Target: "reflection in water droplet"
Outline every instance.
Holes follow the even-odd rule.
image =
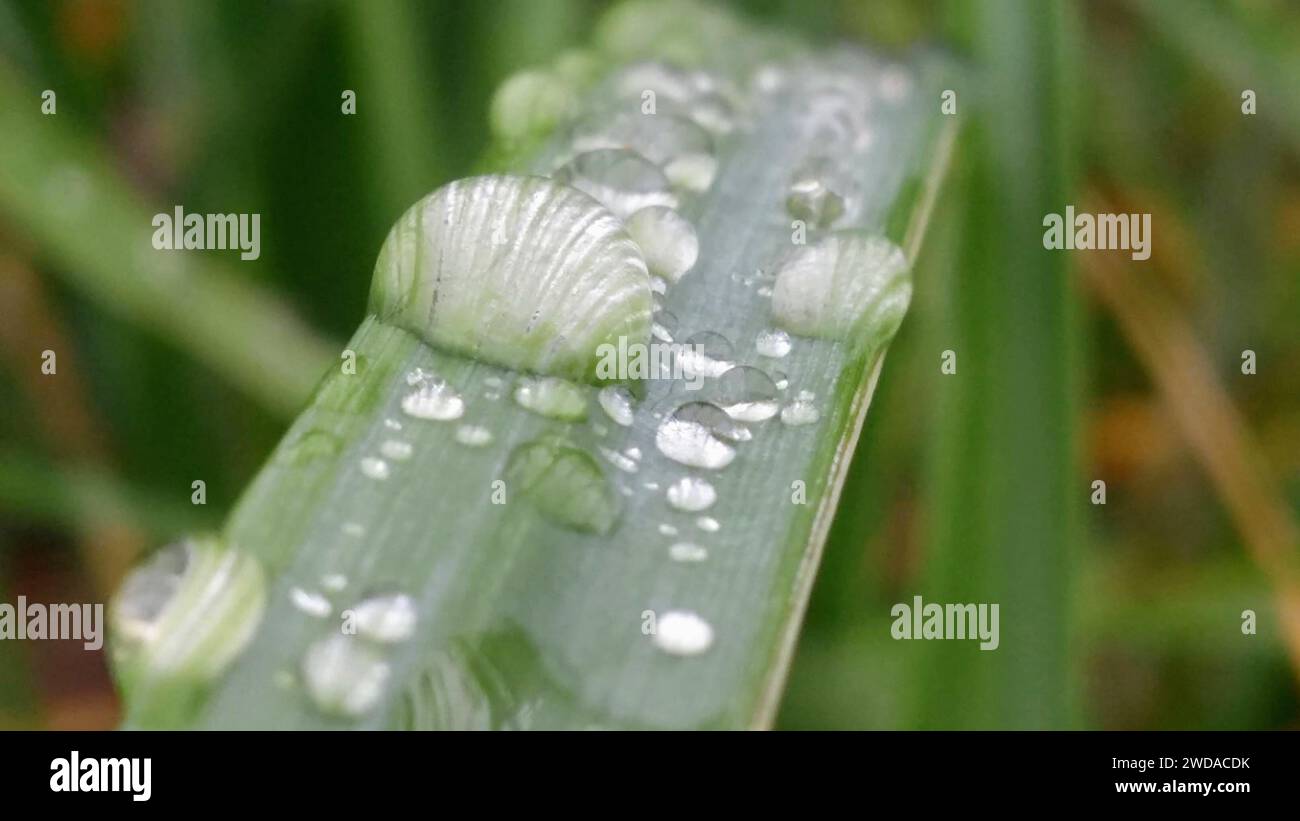
[[[702,516],[697,519],[696,523],[699,528],[707,532],[715,532],[720,529],[720,524],[715,518],[707,516]]]
[[[317,618],[323,618],[329,615],[332,609],[330,603],[326,597],[319,593],[295,587],[290,592],[290,598],[295,608],[308,615]]]
[[[738,427],[716,406],[700,402],[692,402],[682,406],[670,417],[662,422],[656,432],[656,447],[667,457],[681,464],[689,466],[716,470],[726,467],[735,458],[735,449],[717,437],[728,434],[727,438],[736,439]]]
[[[725,372],[718,381],[715,392],[717,404],[732,418],[740,421],[751,422],[765,421],[775,415],[779,408],[777,389],[769,376],[759,369],[747,366],[738,366]]]
[[[669,611],[658,617],[654,639],[655,644],[662,650],[672,655],[691,656],[700,654],[708,650],[713,643],[714,635],[712,627],[697,614],[687,611]]]
[[[733,367],[734,349],[730,341],[720,334],[708,330],[692,335],[678,351],[678,361],[685,372],[692,376],[716,377]]]
[[[717,497],[716,490],[708,481],[699,477],[687,476],[678,480],[668,487],[666,494],[668,503],[676,509],[689,512],[695,512],[702,511],[712,506],[716,501]]]
[[[759,355],[771,358],[782,358],[789,354],[792,346],[789,334],[780,329],[767,329],[759,333],[756,338],[756,349]]]
[[[571,382],[555,377],[523,377],[518,381],[514,394],[515,401],[521,406],[539,415],[566,421],[581,421],[587,417],[586,398],[582,389]]]
[[[583,152],[555,172],[554,178],[582,191],[625,220],[636,211],[651,206],[677,207],[678,200],[671,190],[671,183],[658,166],[634,151],[615,148],[608,148]]]
[[[352,608],[358,633],[367,638],[384,643],[392,643],[406,640],[413,634],[418,617],[415,601],[408,595],[401,593],[388,593],[368,597]]]
[[[786,374],[781,371],[775,371],[773,375],[774,377],[774,383],[778,390],[784,391],[789,387],[789,380]]]
[[[408,442],[392,439],[384,441],[380,447],[380,451],[383,456],[396,461],[403,461],[410,458],[413,452],[413,446]]]
[[[493,435],[486,427],[466,424],[458,427],[455,434],[456,441],[466,446],[475,447],[483,446],[490,443],[493,439]]]
[[[360,467],[363,474],[370,478],[378,480],[383,480],[388,478],[390,474],[389,466],[384,460],[372,457],[365,457],[360,460]]]
[[[610,385],[603,388],[598,392],[598,401],[600,405],[612,421],[621,426],[631,426],[634,418],[633,409],[633,397],[626,387]]]
[[[707,551],[703,546],[688,542],[676,542],[669,549],[670,558],[674,561],[686,563],[694,563],[706,560],[708,555]]]
[[[505,478],[512,492],[518,491],[542,515],[553,522],[584,532],[607,533],[613,528],[619,513],[617,495],[606,480],[598,462],[588,453],[556,437],[544,437],[517,447],[512,453],[506,467]]]
[[[302,678],[306,691],[317,708],[329,714],[350,717],[361,716],[375,707],[382,698],[390,676],[390,667],[376,649],[355,638],[340,634],[335,634],[315,642],[307,650],[302,663]]]
[[[692,224],[669,207],[654,206],[638,210],[627,219],[625,226],[632,239],[641,249],[650,272],[672,283],[677,282],[695,265],[700,245]]]

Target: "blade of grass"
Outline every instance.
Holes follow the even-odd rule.
[[[817,423],[792,428],[770,419],[735,464],[709,478],[718,490],[718,532],[697,531],[694,517],[668,508],[662,488],[690,471],[666,460],[654,446],[658,417],[692,397],[677,383],[649,396],[628,429],[601,418],[585,387],[591,418],[569,425],[532,414],[495,394],[518,374],[431,347],[370,316],[348,346],[358,354],[358,373],[332,373],[238,506],[224,529],[224,541],[257,557],[269,581],[265,615],[247,650],[216,684],[194,727],[441,727],[763,727],[771,720],[829,519],[884,357],[884,344],[854,350],[836,341],[801,339],[779,366],[790,374],[790,392],[815,391],[821,416]],[[769,270],[790,247],[791,225],[784,203],[791,175],[820,145],[833,113],[808,109],[805,82],[820,78],[803,73],[746,127],[720,142],[718,178],[706,193],[682,206],[699,233],[701,256],[690,276],[670,288],[664,304],[680,318],[679,338],[707,329],[733,339],[741,362],[759,364],[752,342],[770,323],[768,298],[739,280],[758,268]],[[333,600],[333,615],[379,589],[400,589],[415,598],[419,619],[412,640],[383,651],[392,682],[375,708],[351,719],[323,715],[294,680],[310,645],[340,630],[334,617],[314,618],[294,603],[294,590],[315,590],[327,575],[348,580]],[[870,125],[874,146],[851,171],[862,197],[860,227],[884,232],[914,250],[945,144],[936,99],[926,85],[895,105],[880,105]],[[521,499],[494,506],[488,500],[515,447],[556,432],[588,451],[640,449],[643,465],[634,477],[606,467],[607,480],[624,489],[619,524],[610,536],[586,534],[552,524]],[[706,6],[634,3],[617,8],[600,30],[606,65],[664,52],[723,73],[747,85],[754,65],[798,51],[793,45],[753,31]],[[456,444],[455,425],[422,423],[402,415],[406,374],[416,368],[436,372],[466,397],[466,421],[491,428],[497,440],[477,450]],[[641,632],[645,610],[695,609],[713,625],[717,639],[708,653],[686,660],[665,655]],[[413,451],[384,482],[364,476],[359,462],[395,435],[392,419]],[[689,567],[669,560],[663,526],[710,546],[709,560]],[[145,698],[129,698],[128,726],[149,726],[173,715]],[[567,135],[561,134],[538,155],[509,170],[546,172]],[[794,481],[806,482],[807,505],[791,503]],[[599,87],[587,103],[602,101]]]
[[[962,261],[944,291],[951,298],[931,355],[936,431],[929,468],[927,578],[919,592],[927,602],[999,604],[1000,647],[985,652],[968,642],[924,642],[913,651],[921,669],[916,715],[922,726],[952,728],[1060,728],[1071,723],[1069,652],[1072,554],[1078,542],[1075,501],[1083,491],[1075,472],[1076,318],[1066,256],[1043,250],[1040,233],[1043,216],[1070,205],[1072,144],[1070,90],[1075,74],[1074,8],[1065,2],[1004,2],[978,3],[970,39],[985,89],[957,88],[959,98],[981,103],[964,142],[970,212]],[[956,374],[940,373],[943,350],[956,352]]]

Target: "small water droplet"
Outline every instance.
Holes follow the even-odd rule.
[[[392,430],[401,430],[402,426],[400,422],[396,420],[390,418],[384,420],[384,425],[388,428]]]
[[[820,417],[819,412],[810,399],[799,398],[781,409],[780,418],[783,423],[790,426],[799,426],[811,424],[817,422]]]
[[[707,532],[715,532],[719,530],[720,524],[715,518],[707,516],[697,518],[696,523],[699,528]]]
[[[780,329],[766,329],[758,334],[756,338],[756,350],[760,356],[772,358],[783,358],[791,352],[792,344],[788,333]]]
[[[395,461],[403,461],[409,459],[414,451],[411,443],[400,440],[390,439],[383,442],[380,447],[380,451],[383,456]]]
[[[471,447],[477,447],[489,444],[493,439],[493,435],[486,427],[475,425],[462,425],[457,428],[455,435],[456,442]]]
[[[638,463],[633,459],[612,449],[605,447],[600,447],[599,451],[610,463],[620,470],[629,473],[635,473],[638,469]]]
[[[351,717],[363,715],[375,707],[383,696],[390,676],[390,667],[376,649],[353,637],[337,634],[317,641],[310,646],[304,655],[301,672],[306,691],[318,709],[330,714]]]
[[[662,650],[672,655],[685,656],[694,656],[705,652],[711,647],[714,637],[714,629],[703,619],[694,612],[673,610],[662,614],[656,621],[655,644]]]
[[[804,220],[818,228],[827,228],[844,215],[846,208],[847,181],[826,158],[814,158],[799,168],[791,179],[786,200],[787,208],[792,217]]]
[[[676,542],[669,549],[670,558],[674,561],[686,563],[693,563],[705,561],[708,555],[707,550],[702,546],[689,542]]]
[[[522,377],[517,383],[514,394],[515,401],[521,406],[539,415],[566,421],[581,421],[587,417],[587,401],[582,389],[571,382],[555,377]]]
[[[363,474],[369,478],[379,480],[384,480],[389,477],[390,471],[388,463],[381,459],[373,457],[365,457],[360,460],[360,467]]]
[[[748,366],[738,366],[727,371],[719,378],[715,390],[716,403],[733,419],[746,422],[759,422],[770,418],[778,412],[777,388],[764,371]]]
[[[669,504],[676,509],[689,512],[695,512],[702,511],[712,506],[716,501],[717,497],[716,490],[707,480],[698,477],[688,476],[678,480],[667,488],[666,497]]]
[[[671,183],[658,166],[635,151],[618,148],[604,148],[579,154],[555,172],[554,178],[582,191],[625,220],[636,211],[651,206],[678,207],[677,197],[671,192]]]
[[[593,110],[575,125],[571,141],[574,152],[589,152],[602,149],[621,149],[636,153],[661,168],[672,185],[700,192],[711,183],[717,167],[711,135],[697,123],[683,116],[661,112],[654,116],[653,127],[647,127],[646,116],[637,111],[621,110],[613,113],[603,110]],[[674,207],[675,203],[661,203]]]
[[[407,415],[421,419],[439,421],[448,421],[460,418],[465,412],[464,399],[442,379],[417,369],[407,376],[407,383],[414,386],[418,385],[417,389],[402,399],[401,408]]]
[[[325,596],[319,593],[295,587],[290,592],[290,598],[294,606],[303,613],[316,618],[323,618],[329,615],[332,609],[331,604]]]
[[[325,589],[332,592],[338,592],[344,589],[347,585],[347,580],[346,575],[335,573],[324,575],[321,579],[321,586]]]
[[[417,608],[414,599],[403,593],[385,593],[367,597],[352,608],[358,634],[375,641],[383,643],[403,642],[413,634],[418,618]]]
[[[652,481],[648,481],[643,483],[643,487],[648,490],[653,491],[657,491],[660,487],[659,483]]]
[[[627,427],[632,425],[634,417],[633,408],[633,398],[631,393],[626,387],[610,385],[600,389],[597,396],[599,404],[613,422],[621,426]]]
[[[773,373],[774,383],[778,390],[785,391],[789,385],[789,380],[787,376],[784,372],[778,370]]]
[[[663,523],[658,526],[658,532],[662,535],[669,536],[673,536],[677,535],[678,531],[676,527],[667,523]]]
[[[156,636],[159,618],[166,607],[174,598],[191,563],[193,547],[189,542],[182,542],[162,548],[129,574],[116,595],[114,605],[117,617],[131,638],[147,641]]]

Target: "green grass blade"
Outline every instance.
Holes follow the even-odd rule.
[[[655,448],[659,417],[700,394],[683,394],[681,384],[652,383],[629,428],[606,419],[586,386],[587,420],[565,423],[528,412],[509,400],[518,373],[427,346],[410,333],[369,316],[348,344],[359,362],[357,374],[332,372],[238,505],[223,531],[224,542],[256,557],[266,579],[264,616],[243,655],[213,685],[202,708],[179,721],[197,727],[684,728],[767,726],[772,719],[831,515],[884,358],[887,336],[852,347],[838,341],[797,337],[792,354],[777,362],[760,360],[753,348],[756,334],[772,326],[769,303],[751,272],[772,269],[792,243],[785,201],[790,178],[811,154],[824,150],[834,113],[807,105],[824,66],[799,79],[718,146],[719,172],[710,189],[681,206],[699,234],[701,254],[692,272],[668,290],[664,306],[679,318],[679,340],[701,330],[721,333],[735,344],[737,361],[788,373],[787,400],[802,389],[816,394],[820,420],[797,428],[774,419],[752,424],[754,435],[731,466],[708,475],[719,500],[707,513],[722,525],[712,533],[665,503],[664,488],[680,476],[700,473],[671,462]],[[887,234],[914,255],[952,135],[923,76],[875,63],[866,79],[886,85],[912,84],[902,98],[871,109],[872,148],[849,167],[862,202],[855,226]],[[758,63],[800,55],[798,44],[752,30],[707,6],[635,3],[617,8],[597,30],[607,65],[662,53],[748,84]],[[410,640],[366,651],[387,676],[376,703],[345,717],[330,717],[304,692],[303,663],[316,643],[340,633],[340,616],[368,595],[397,590],[414,598],[418,620]],[[513,479],[504,505],[490,503],[494,481],[511,476],[511,454],[544,436],[561,436],[600,465],[618,517],[609,535],[576,531],[545,518]],[[438,373],[466,399],[465,422],[486,426],[496,435],[491,445],[471,449],[456,441],[457,424],[410,420],[400,408],[415,368]],[[666,655],[642,632],[646,612],[695,611],[712,625],[716,639],[707,652],[687,658]],[[128,693],[128,726],[176,724],[183,695],[160,677]],[[392,462],[387,479],[368,477],[360,465],[395,437],[411,444],[410,459]],[[567,138],[564,131],[509,171],[547,171]],[[708,560],[690,565],[669,560],[668,546],[679,539],[708,546]],[[621,472],[596,453],[636,448],[643,454],[636,473]],[[330,589],[321,617],[304,611],[301,592]],[[792,504],[792,483],[805,482],[807,504]],[[609,102],[599,85],[585,103]]]

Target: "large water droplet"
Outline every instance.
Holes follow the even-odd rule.
[[[609,148],[582,153],[555,172],[555,179],[581,190],[624,219],[639,210],[652,206],[676,207],[679,202],[671,190],[671,184],[659,167],[634,151]]]
[[[717,496],[715,489],[707,480],[698,477],[688,476],[680,479],[669,486],[666,492],[666,497],[669,504],[676,509],[689,512],[695,512],[702,511],[710,507],[716,502]]]
[[[719,378],[714,393],[716,402],[731,418],[746,422],[764,421],[775,415],[779,410],[778,391],[770,377],[759,369],[747,366],[737,366],[727,371]]]
[[[507,485],[512,492],[518,491],[544,517],[559,524],[585,532],[608,533],[617,521],[619,508],[616,494],[607,481],[598,463],[590,454],[555,437],[544,437],[517,447],[511,454],[505,472]]]
[[[802,246],[784,260],[779,270],[772,298],[773,314],[782,327],[797,334],[850,341],[856,344],[879,345],[891,338],[905,314],[911,293],[909,266],[900,248],[884,237],[837,232],[812,245]]]
[[[587,417],[587,403],[586,396],[582,388],[565,380],[555,377],[522,377],[517,383],[514,394],[515,401],[521,406],[537,414],[566,421],[581,421]]]
[[[382,643],[392,643],[406,640],[413,634],[418,618],[415,600],[403,593],[385,593],[367,597],[352,608],[358,634]]]
[[[633,398],[630,391],[626,387],[610,385],[603,388],[598,392],[598,402],[609,418],[619,425],[624,427],[631,426],[634,418],[633,407]]]
[[[390,666],[376,649],[353,637],[337,634],[317,641],[310,646],[304,655],[301,672],[306,691],[318,709],[329,714],[350,717],[361,716],[373,709],[382,697],[390,677]]]
[[[779,329],[767,329],[759,333],[756,338],[756,350],[760,356],[772,358],[782,358],[789,354],[792,344],[788,333]]]
[[[708,330],[692,335],[678,351],[678,361],[684,371],[691,376],[717,377],[733,367],[734,349],[730,341],[720,334]]]
[[[699,245],[696,233],[691,223],[672,209],[661,206],[652,206],[635,211],[626,221],[626,227],[631,237],[641,249],[650,272],[676,284],[694,265],[698,257]]]
[[[725,413],[715,406],[700,402],[692,402],[684,405],[662,422],[656,432],[656,447],[668,458],[686,466],[717,470],[726,467],[736,457],[734,448],[718,436],[736,439],[736,427]]]
[[[714,637],[714,629],[703,619],[692,611],[667,611],[657,618],[654,642],[662,650],[672,655],[685,656],[700,655],[711,647]]]

